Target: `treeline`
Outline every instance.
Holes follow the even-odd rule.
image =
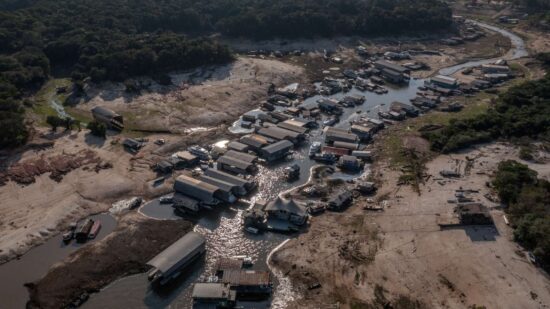
[[[538,263],[544,268],[548,270],[550,266],[550,182],[537,178],[537,173],[526,166],[515,161],[510,160],[499,163],[493,184],[498,193],[501,200],[507,207],[505,208],[514,229],[514,236],[515,240],[528,250],[532,251],[536,258]]]
[[[512,87],[498,97],[495,105],[485,113],[471,118],[461,120],[453,119],[449,125],[438,131],[423,133],[423,137],[429,140],[432,150],[447,153],[479,143],[501,138],[515,138],[528,137],[536,139],[550,140],[550,75],[539,80],[525,82],[519,85]]]
[[[4,87],[16,89],[16,94],[4,94],[0,106],[0,129],[2,136],[0,147],[10,146],[20,143],[26,135],[21,122],[14,126],[12,122],[22,117],[12,117],[14,113],[21,115],[21,104],[18,100],[42,85],[56,68],[70,69],[75,80],[81,80],[89,76],[96,81],[112,80],[121,81],[137,75],[161,75],[172,70],[185,69],[207,64],[225,63],[232,60],[231,51],[225,46],[204,37],[214,33],[258,39],[277,37],[287,38],[344,35],[392,34],[441,30],[449,27],[451,23],[451,9],[441,0],[290,0],[206,0],[202,1],[188,0],[0,0],[0,76]],[[16,135],[9,137],[8,130],[16,130]]]

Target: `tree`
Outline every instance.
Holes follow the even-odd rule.
[[[96,122],[97,121],[93,121],[89,123],[88,124],[87,128],[89,129],[91,134],[99,137],[106,138],[106,128],[104,124]]]
[[[57,128],[65,123],[65,120],[59,117],[54,115],[49,115],[51,116],[47,116],[46,121],[47,124],[51,126],[53,132],[57,131]]]

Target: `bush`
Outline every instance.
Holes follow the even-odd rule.
[[[505,210],[510,216],[511,221],[514,228],[514,239],[527,249],[533,252],[541,266],[547,270],[550,266],[550,182],[537,178],[537,173],[526,166],[515,161],[504,161],[499,164],[497,172],[493,181],[494,186],[502,200],[508,206]]]
[[[99,137],[106,138],[106,128],[104,124],[96,122],[97,121],[93,121],[89,123],[88,123],[87,127],[90,131],[91,134]]]

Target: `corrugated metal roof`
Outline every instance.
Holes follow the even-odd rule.
[[[154,267],[164,273],[166,272],[176,264],[189,255],[195,252],[195,250],[204,245],[206,240],[203,236],[195,232],[189,232],[184,236],[171,245],[148,262],[146,264]]]
[[[300,135],[299,133],[295,132],[289,130],[274,126],[270,126],[270,127],[261,128],[258,132],[260,134],[277,140],[281,140],[289,138],[291,139],[295,139],[299,137]]]
[[[174,190],[178,192],[199,200],[206,203],[211,203],[215,201],[214,194],[219,188],[215,186],[200,180],[190,177],[186,175],[180,175],[176,180],[174,184]]]
[[[253,166],[253,163],[248,162],[240,160],[236,158],[229,156],[225,155],[219,158],[218,157],[217,163],[219,164],[223,164],[232,166],[238,168],[238,169],[247,170]]]
[[[257,156],[242,152],[240,152],[233,150],[229,150],[223,155],[226,156],[233,157],[233,158],[250,163],[256,162],[258,158]]]
[[[241,186],[243,187],[252,185],[252,183],[241,177],[235,176],[216,169],[208,169],[204,171],[204,174],[213,178],[219,179],[223,181],[231,183],[235,185]]]
[[[112,118],[120,116],[120,115],[113,111],[104,107],[98,106],[95,107],[91,109],[92,113],[100,115],[106,117],[110,117]]]
[[[405,73],[409,71],[410,70],[400,65],[383,60],[380,60],[375,62],[375,66],[380,67],[386,68],[390,69],[399,73]]]
[[[266,286],[270,285],[270,275],[268,271],[242,270],[229,270],[224,272],[222,279],[222,282],[237,286],[257,286],[261,285]]]
[[[280,141],[262,148],[262,152],[269,154],[272,154],[280,151],[292,149],[293,145],[290,141],[286,140],[282,140]]]
[[[213,185],[226,192],[232,192],[238,186],[222,180],[214,178],[209,176],[202,175],[198,178],[201,180],[212,185]]]

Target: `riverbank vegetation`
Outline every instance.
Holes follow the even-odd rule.
[[[507,207],[505,209],[510,218],[511,223],[514,228],[514,239],[527,249],[533,252],[539,264],[547,270],[550,266],[550,182],[537,178],[537,172],[530,169],[525,165],[511,160],[500,162],[494,179],[493,184],[498,193],[501,200]]]
[[[440,130],[433,132],[423,132],[423,137],[429,139],[432,150],[445,153],[455,151],[477,143],[486,142],[500,138],[518,138],[527,137],[535,139],[550,140],[550,75],[538,80],[525,82],[519,85],[512,87],[498,97],[494,106],[482,114],[466,119],[454,119],[446,126]]]

